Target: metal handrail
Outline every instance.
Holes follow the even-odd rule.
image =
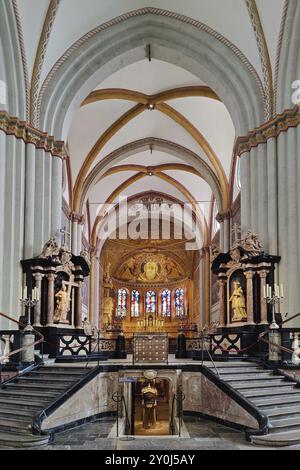
[[[32,331],[35,335],[40,337],[40,339],[26,345],[0,357],[0,363],[2,363],[2,360],[6,359],[14,355],[26,350],[28,348],[44,342],[44,336],[39,332],[32,327]],[[26,328],[28,325],[25,324],[1,312],[0,311],[0,316],[5,318],[15,323],[24,328]]]
[[[173,396],[172,403],[171,413],[170,428],[173,436],[175,433],[175,421],[174,417],[175,407],[175,393]]]
[[[209,350],[206,348],[205,343],[205,339],[210,335],[212,334],[212,330],[217,328],[219,324],[219,321],[215,322],[213,322],[209,324],[204,326],[201,330],[201,335],[200,337],[202,345],[201,347],[202,353],[202,360],[201,362],[203,366],[204,358],[204,347],[212,364],[217,374],[220,379],[220,375],[217,367],[211,355]]]

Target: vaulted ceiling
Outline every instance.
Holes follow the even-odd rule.
[[[95,87],[75,111],[68,132],[69,165],[66,169],[70,184],[65,186],[64,197],[72,208],[77,210],[84,190],[84,211],[88,207],[92,227],[103,203],[109,200],[116,203],[119,194],[131,197],[147,191],[163,193],[183,202],[190,198],[198,202],[208,222],[212,198],[219,190],[224,202],[234,175],[232,158],[236,132],[232,119],[226,107],[212,89],[195,75],[173,64],[149,57],[149,51],[145,50],[145,58],[124,67],[109,76]],[[183,15],[206,25],[221,35],[242,53],[255,70],[265,89],[272,89],[276,72],[277,47],[284,4],[283,0],[160,0],[14,0],[15,6],[19,16],[27,62],[28,76],[31,83],[31,94],[40,89],[49,72],[64,53],[76,41],[94,28],[104,24],[123,14],[142,8],[151,7]],[[97,164],[105,158],[111,158],[112,168],[109,173],[97,179]],[[121,129],[116,130],[115,123],[136,106],[142,107]],[[197,156],[203,163],[203,174],[193,170],[192,155]],[[113,131],[93,153],[93,146],[105,135],[108,129]],[[226,201],[221,209],[226,209],[231,201]],[[162,92],[168,92],[158,98]],[[88,161],[88,167],[82,165]]]

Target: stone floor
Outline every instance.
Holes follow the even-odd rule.
[[[56,435],[52,444],[44,448],[46,450],[147,450],[255,450],[266,450],[270,448],[251,445],[245,441],[244,433],[236,431],[215,423],[199,418],[185,417],[184,420],[185,425],[190,435],[190,438],[181,438],[169,436],[151,437],[146,438],[137,436],[133,439],[120,438],[108,439],[107,437],[115,421],[114,418],[106,418],[99,421],[87,424],[72,430],[65,431]],[[300,449],[300,446],[292,446],[284,449]],[[274,450],[284,448],[272,448]]]

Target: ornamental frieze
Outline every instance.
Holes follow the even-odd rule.
[[[53,136],[50,136],[46,133],[32,127],[26,122],[20,120],[16,117],[10,116],[6,111],[0,111],[0,130],[1,130],[8,135],[14,135],[16,138],[21,139],[26,143],[30,143],[34,145],[37,149],[43,149],[48,152],[55,156],[59,157],[63,159],[67,156],[64,143],[63,141],[56,141]]]
[[[286,110],[282,114],[278,114],[274,119],[265,123],[261,126],[249,132],[247,136],[238,137],[235,146],[235,153],[239,156],[257,146],[262,143],[266,143],[269,138],[276,137],[282,132],[286,132],[289,128],[298,126],[300,123],[300,116],[299,107],[297,104],[294,108]]]

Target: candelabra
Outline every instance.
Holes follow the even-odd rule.
[[[284,298],[283,291],[283,287],[282,283],[279,289],[279,285],[274,284],[274,287],[273,292],[271,286],[267,284],[264,288],[264,298],[268,304],[272,305],[272,323],[271,323],[269,328],[272,329],[278,329],[279,327],[280,326],[276,323],[275,312],[277,303],[278,305],[283,302]]]
[[[40,301],[40,298],[39,291],[35,286],[34,288],[29,296],[27,298],[27,286],[25,286],[23,291],[23,293],[21,288],[20,295],[20,299],[19,299],[22,305],[28,309],[28,325],[32,324],[31,323],[30,318],[30,312],[31,308],[35,307]]]

